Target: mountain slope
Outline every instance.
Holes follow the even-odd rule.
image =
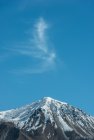
[[[12,140],[25,140],[21,137],[25,137],[25,139],[29,140],[94,140],[94,119],[93,117],[88,115],[81,110],[70,105],[66,103],[58,101],[48,97],[43,98],[43,99],[21,108],[7,111],[0,112],[0,118],[1,122],[0,127],[0,133],[1,131],[2,125],[6,125],[6,131],[8,128],[10,132],[11,129],[15,129],[14,133],[17,129],[18,134],[17,132],[16,136],[12,132],[14,139],[9,139]],[[0,140],[9,140],[5,138],[1,139]],[[17,134],[19,135],[16,139],[14,138],[18,135]],[[3,135],[1,132],[1,136]],[[3,131],[5,130],[3,129],[2,129]],[[20,135],[20,139],[19,138]]]

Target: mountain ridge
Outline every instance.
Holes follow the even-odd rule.
[[[21,133],[23,132],[24,135],[24,132],[27,136],[27,138],[30,137],[30,139],[39,140],[82,140],[94,140],[94,117],[91,116],[86,114],[86,113],[79,109],[70,105],[67,103],[59,101],[49,97],[44,97],[44,98],[38,101],[20,108],[0,112],[0,116],[1,124],[4,123],[13,123],[15,128]],[[7,139],[3,139],[1,140],[5,140]]]

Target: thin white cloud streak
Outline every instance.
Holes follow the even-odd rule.
[[[41,18],[40,18],[38,22],[35,26],[34,37],[35,40],[34,40],[38,48],[45,53],[47,53],[47,48],[48,50],[47,46],[46,35],[46,32],[45,34],[47,27],[48,29],[48,26],[45,21]]]
[[[34,23],[33,31],[33,35],[29,38],[29,42],[24,43],[24,45],[20,46],[18,47],[20,48],[15,48],[14,51],[22,55],[24,55],[30,57],[30,59],[36,60],[35,59],[38,61],[36,66],[35,64],[31,69],[30,66],[28,68],[24,69],[23,70],[24,73],[31,73],[29,74],[38,73],[42,73],[46,71],[52,70],[55,66],[56,62],[56,54],[54,50],[53,50],[51,46],[49,46],[50,42],[49,42],[47,34],[47,30],[49,27],[48,25],[43,18],[39,18],[35,24]]]

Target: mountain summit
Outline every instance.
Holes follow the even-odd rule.
[[[81,110],[70,105],[64,102],[61,102],[57,100],[55,100],[49,97],[44,97],[44,98],[29,105],[16,109],[5,111],[0,112],[0,140],[94,140],[94,117],[91,116],[86,114],[86,113]]]

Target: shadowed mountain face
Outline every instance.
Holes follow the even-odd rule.
[[[45,97],[43,99],[21,108],[13,110],[3,111],[5,112],[0,112],[0,140],[94,140],[94,119],[93,117],[88,115],[81,110],[78,109],[66,103],[55,100],[51,98]]]

